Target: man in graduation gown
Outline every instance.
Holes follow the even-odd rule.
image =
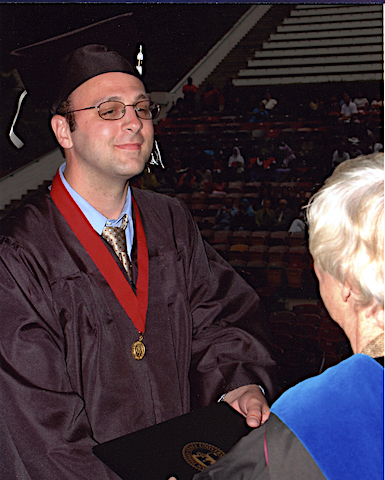
[[[118,478],[91,453],[94,445],[169,419],[218,400],[221,396],[245,416],[249,425],[255,427],[264,423],[270,414],[263,391],[272,396],[271,372],[274,366],[262,317],[259,299],[251,288],[205,243],[184,204],[173,198],[129,187],[129,179],[143,171],[153,148],[153,117],[159,108],[150,102],[142,82],[129,62],[117,51],[120,45],[111,49],[96,43],[98,39],[125,36],[123,44],[134,44],[132,18],[128,14],[13,52],[28,91],[48,95],[53,115],[51,125],[67,160],[57,173],[49,191],[40,193],[2,221],[0,241],[1,314],[0,341],[1,477],[9,479],[101,479]],[[128,224],[123,234],[128,248],[116,254],[109,242],[103,238],[105,231],[119,226]]]

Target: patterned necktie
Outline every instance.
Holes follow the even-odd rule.
[[[128,222],[128,216],[129,215],[125,214],[122,219],[121,227],[117,227],[105,226],[102,232],[103,237],[112,247],[115,253],[119,258],[128,274],[130,281],[132,280],[132,264],[129,257],[127,253],[126,239],[125,230],[127,226]]]

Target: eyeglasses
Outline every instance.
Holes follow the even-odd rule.
[[[84,110],[97,109],[99,115],[102,119],[111,121],[122,119],[126,112],[126,107],[131,106],[133,107],[138,118],[148,120],[156,119],[160,112],[160,106],[157,104],[148,100],[141,100],[133,104],[125,104],[119,101],[106,101],[96,106],[88,107],[67,112],[64,114],[68,114]]]

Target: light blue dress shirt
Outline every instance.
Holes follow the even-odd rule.
[[[131,256],[134,234],[134,229],[132,215],[132,207],[131,190],[128,186],[126,201],[120,216],[116,219],[108,219],[93,207],[80,195],[70,186],[64,176],[64,172],[66,165],[65,161],[59,168],[59,175],[65,187],[75,202],[81,210],[91,225],[100,236],[105,226],[120,227],[123,217],[126,213],[128,216],[128,224],[126,230],[127,251],[129,256]]]

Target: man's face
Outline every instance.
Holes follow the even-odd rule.
[[[118,178],[126,180],[142,172],[152,150],[154,133],[152,121],[138,118],[132,106],[127,106],[124,117],[118,120],[108,121],[99,117],[97,109],[86,110],[75,113],[77,127],[71,135],[73,145],[66,161],[75,162],[85,176],[90,175],[95,179],[104,180]],[[127,105],[131,105],[147,97],[142,82],[135,76],[120,72],[110,72],[93,77],[78,87],[71,95],[71,110],[79,109],[98,105],[102,102],[110,100],[118,100]]]

